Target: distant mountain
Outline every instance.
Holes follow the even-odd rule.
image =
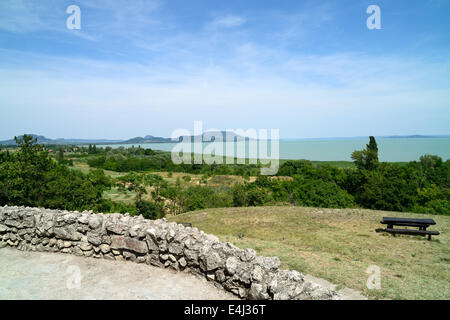
[[[96,139],[67,139],[61,138],[55,139],[51,139],[41,135],[32,134],[28,134],[36,138],[37,138],[37,142],[40,144],[46,145],[51,144],[89,144],[114,143],[120,142],[121,140]],[[16,145],[16,143],[14,139],[8,139],[10,140],[0,141],[0,145]],[[17,137],[19,137],[20,138],[24,136],[23,135]]]
[[[382,138],[449,138],[450,136],[450,135],[403,135],[396,135],[392,136],[386,136]]]
[[[133,144],[156,143],[171,143],[181,141],[181,139],[192,139],[193,142],[196,139],[201,139],[205,142],[214,141],[220,136],[222,136],[222,141],[233,141],[237,138],[241,138],[240,136],[232,132],[222,131],[207,131],[201,135],[193,136],[181,136],[176,140],[174,141],[170,138],[157,137],[150,135],[143,137],[137,137],[120,142],[120,143],[125,144]]]
[[[100,139],[71,139],[57,138],[59,139],[51,140],[58,144],[109,144],[118,143],[122,142],[122,140],[118,140]]]
[[[121,143],[126,144],[132,144],[155,143],[171,142],[173,141],[169,138],[157,137],[150,135],[148,135],[144,137],[137,137],[127,140],[121,142]]]
[[[40,135],[32,134],[28,134],[38,139],[37,140],[39,144],[51,144],[53,140]],[[0,145],[16,145],[16,143],[15,139],[9,139],[11,140],[0,141]],[[20,138],[23,136],[21,135],[22,136],[17,136]]]
[[[30,135],[36,138],[39,144],[47,145],[54,144],[133,144],[158,143],[172,143],[180,141],[183,138],[190,138],[194,141],[200,139],[205,142],[214,141],[216,137],[222,136],[222,141],[228,141],[241,140],[245,138],[232,132],[222,131],[207,131],[201,135],[195,136],[187,136],[183,137],[181,136],[174,142],[171,138],[157,137],[151,135],[147,135],[143,137],[137,137],[126,140],[93,139],[64,139],[66,138],[51,139],[41,135],[31,134]],[[392,139],[397,138],[450,138],[450,135],[394,135],[392,136],[377,136],[376,138]],[[16,145],[15,139],[8,139],[10,140],[0,141],[0,145]],[[365,138],[367,137],[356,137],[350,138],[317,138],[312,140],[346,139]],[[249,141],[248,136],[244,140]],[[284,139],[287,140],[298,140],[296,139]]]
[[[202,134],[203,135],[189,136],[183,136],[183,138],[192,138],[194,142],[195,140],[196,139],[201,140],[204,142],[211,142],[216,141],[218,137],[222,137],[222,142],[229,141],[242,141],[243,139],[248,140],[250,139],[247,137],[241,136],[231,131],[207,131]],[[182,138],[181,136],[180,139]]]

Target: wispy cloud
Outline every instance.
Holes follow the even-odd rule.
[[[4,30],[9,32],[20,33],[30,32],[42,29],[46,29],[50,27],[47,19],[44,18],[49,18],[48,11],[38,6],[37,3],[25,0],[2,0],[0,3],[0,30]]]
[[[236,15],[228,14],[229,15],[219,16],[215,17],[213,21],[208,24],[209,27],[216,28],[229,28],[238,27],[244,24],[245,24],[246,20],[245,17]]]
[[[104,137],[119,138],[150,133],[167,136],[176,127],[187,127],[195,120],[202,119],[209,127],[226,128],[272,127],[281,129],[282,137],[310,137],[344,135],[426,133],[430,130],[445,131],[449,123],[448,101],[450,86],[447,81],[450,61],[444,53],[432,57],[406,54],[389,48],[376,54],[365,47],[364,39],[355,37],[354,46],[340,45],[342,37],[341,31],[333,33],[340,26],[343,9],[331,2],[318,6],[312,1],[296,10],[282,10],[277,7],[270,10],[231,10],[227,12],[208,9],[192,12],[170,11],[164,1],[100,1],[80,0],[76,2],[82,8],[82,31],[65,29],[66,7],[71,1],[40,2],[29,0],[2,0],[0,6],[0,29],[0,36],[16,39],[13,45],[0,40],[0,106],[0,138],[8,138],[21,128],[50,136]],[[427,41],[427,46],[432,46],[440,37]],[[362,10],[360,27],[364,28],[364,10]],[[384,35],[372,33],[371,40]]]

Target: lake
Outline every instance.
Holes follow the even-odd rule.
[[[279,145],[279,159],[303,159],[321,161],[351,161],[351,153],[355,150],[362,150],[370,140],[367,138],[350,138],[346,139],[309,139],[287,140],[280,140]],[[380,161],[393,162],[400,162],[418,160],[422,155],[427,154],[437,155],[441,157],[445,160],[450,159],[450,138],[377,138]],[[146,144],[134,144],[135,147],[150,148],[155,150],[170,151],[175,147],[176,143],[150,143]],[[127,148],[132,146],[129,144],[114,144],[110,145],[97,145],[101,147],[109,146],[113,148],[117,148],[122,146]],[[210,144],[208,143],[203,143],[203,149]],[[270,153],[270,142],[269,144],[269,155]]]

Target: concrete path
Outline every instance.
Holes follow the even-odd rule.
[[[2,248],[0,252],[0,299],[4,300],[11,299],[56,299],[60,300],[73,299],[143,299],[160,300],[197,299],[201,300],[214,299],[236,299],[233,295],[217,288],[212,284],[203,279],[190,274],[168,270],[147,265],[128,262],[111,261],[102,259],[86,258],[67,254],[38,252],[25,252],[9,248]]]
[[[341,289],[337,290],[337,292],[343,296],[346,300],[368,300],[366,296],[365,296],[360,292],[356,290],[345,287]],[[305,275],[305,279],[318,284],[330,290],[335,291],[336,291],[336,290],[338,286],[327,281],[327,280],[315,277],[311,275]]]

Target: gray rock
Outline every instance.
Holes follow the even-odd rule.
[[[114,249],[125,249],[139,253],[143,254],[148,252],[147,242],[137,240],[133,238],[122,236],[112,236],[111,239],[111,248]]]
[[[226,270],[230,275],[234,275],[236,272],[238,265],[239,260],[235,257],[229,257],[226,261],[225,265],[226,269]]]
[[[136,258],[136,262],[139,263],[145,263],[147,258],[144,256],[140,256]]]
[[[174,242],[170,242],[172,243],[169,243],[168,248],[169,253],[171,253],[177,255],[181,255],[183,251],[183,245],[179,243]]]
[[[159,247],[157,243],[158,242],[154,242],[156,241],[150,237],[149,236],[146,240],[148,248],[151,251],[159,251]]]
[[[211,250],[204,252],[201,253],[199,257],[200,267],[202,270],[207,272],[212,271],[218,268],[222,265],[222,260],[218,253]]]
[[[270,297],[267,291],[267,286],[266,284],[252,283],[252,284],[248,293],[248,298],[251,300],[268,300]]]
[[[264,279],[265,274],[262,268],[258,265],[256,265],[253,270],[251,274],[251,280],[257,282],[262,282]]]
[[[136,255],[128,251],[124,251],[123,254],[124,257],[128,260],[135,261],[136,259]]]
[[[96,230],[100,229],[103,223],[103,219],[102,215],[98,214],[94,214],[90,216],[88,220],[88,224],[91,229]]]
[[[140,239],[144,238],[146,234],[143,229],[143,226],[139,224],[133,226],[129,229],[129,233],[131,237],[134,237]]]
[[[278,257],[267,257],[257,256],[254,261],[254,263],[262,267],[264,270],[269,271],[276,271],[279,269],[280,265],[280,261]]]
[[[102,242],[102,238],[100,234],[91,232],[88,232],[87,235],[87,241],[92,244],[96,246],[99,246]]]
[[[111,253],[105,253],[107,254],[103,254],[103,258],[109,260],[115,260],[115,256]]]
[[[88,251],[92,250],[92,245],[88,243],[84,242],[82,242],[78,244],[78,247],[83,251]]]
[[[78,246],[74,246],[73,248],[72,246],[72,253],[78,256],[83,256],[83,252]]]
[[[108,253],[110,250],[110,246],[106,244],[101,244],[100,247],[101,252],[104,254]]]
[[[221,283],[222,282],[226,280],[226,277],[224,271],[221,269],[220,269],[216,271],[215,276],[217,281]]]
[[[108,219],[106,223],[106,230],[107,230],[118,235],[125,235],[128,231],[129,228],[128,219],[124,217],[120,219]]]
[[[169,259],[169,255],[167,254],[161,254],[160,256],[161,260],[165,261]]]
[[[73,225],[67,225],[69,226],[61,227],[55,227],[53,230],[55,237],[60,239],[77,241],[81,239],[81,234],[77,231],[75,226]]]
[[[12,219],[6,219],[3,224],[10,227],[14,227],[18,228],[20,226],[20,222],[16,220]]]
[[[184,257],[182,257],[182,259],[181,257],[179,261],[178,261],[180,266],[183,268],[185,268],[187,264],[187,263]]]
[[[256,251],[250,248],[245,249],[247,250],[242,251],[241,256],[240,256],[242,261],[245,262],[250,262],[254,260],[256,256]]]
[[[6,225],[2,224],[0,224],[0,234],[7,232],[9,229]]]

